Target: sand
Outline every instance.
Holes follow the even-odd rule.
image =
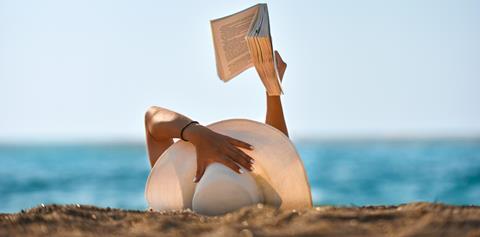
[[[324,206],[303,210],[278,211],[270,207],[260,205],[244,208],[232,213],[217,217],[206,217],[195,214],[189,210],[165,212],[135,211],[80,205],[42,205],[20,213],[8,214],[0,214],[0,236],[334,236],[431,236],[480,236],[480,206],[453,206],[429,203],[412,203],[407,205],[391,206],[341,207],[329,206]]]

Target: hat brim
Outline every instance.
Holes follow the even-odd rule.
[[[255,178],[265,197],[265,203],[285,209],[304,208],[312,206],[311,191],[303,163],[290,139],[280,131],[268,125],[247,119],[231,119],[214,123],[206,126],[214,131],[246,142],[254,146],[254,150],[242,150],[255,159],[254,169],[251,173]],[[160,157],[152,169],[146,183],[145,196],[149,207],[155,210],[178,210],[192,207],[192,200],[196,185],[193,181],[196,170],[196,158],[195,147],[190,143],[179,140],[168,148]]]

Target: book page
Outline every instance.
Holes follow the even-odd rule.
[[[246,41],[245,36],[247,35],[252,24],[255,20],[258,12],[259,5],[256,5],[235,14],[225,17],[217,19],[211,21],[211,25],[213,37],[218,76],[224,81],[228,81],[240,73],[253,66],[251,58]]]

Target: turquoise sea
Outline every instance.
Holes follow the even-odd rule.
[[[296,141],[296,146],[304,162],[312,189],[313,200],[316,205],[334,204],[339,205],[362,205],[395,204],[417,201],[441,202],[452,204],[471,204],[480,205],[480,139],[439,140],[378,140]],[[0,145],[0,212],[16,212],[36,206],[42,203],[51,203],[64,204],[75,203],[131,209],[145,209],[144,186],[149,170],[144,144],[118,144]]]

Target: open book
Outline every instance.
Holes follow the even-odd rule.
[[[216,59],[217,71],[220,79],[226,82],[254,65],[269,95],[280,95],[282,92],[275,65],[275,59],[273,51],[267,5],[265,4],[259,4],[229,16],[217,19],[211,21],[211,25]]]

